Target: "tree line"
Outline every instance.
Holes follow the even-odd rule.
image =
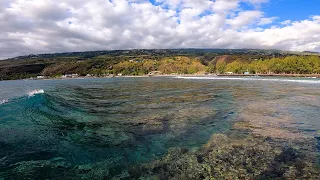
[[[119,75],[117,74],[128,75],[145,75],[153,71],[159,71],[163,74],[184,74],[209,73],[224,74],[230,72],[237,74],[242,74],[246,72],[253,74],[320,74],[320,60],[319,56],[289,56],[281,58],[277,58],[249,60],[242,58],[231,57],[234,59],[228,61],[214,58],[208,63],[204,64],[200,57],[196,57],[176,56],[174,57],[164,57],[160,59],[140,58],[118,60],[113,64],[108,61],[101,61],[103,60],[64,63],[54,64],[44,69],[42,73],[47,76],[55,76],[68,73],[77,73],[81,75],[91,74],[97,76],[109,74]]]
[[[237,74],[242,74],[246,72],[253,74],[320,74],[320,60],[319,56],[289,56],[284,58],[274,58],[267,60],[254,60],[250,61],[236,60],[230,63],[227,63],[223,61],[219,61],[214,64],[210,63],[207,68],[209,72],[221,74],[225,73],[230,72]]]
[[[199,60],[191,58],[185,57],[181,57],[177,56],[179,57],[165,58],[159,61],[153,60],[146,60],[140,61],[138,60],[121,62],[115,65],[114,66],[112,71],[110,71],[114,74],[131,75],[144,75],[149,73],[150,72],[155,71],[159,71],[164,74],[193,74],[206,71],[206,66],[202,64]]]

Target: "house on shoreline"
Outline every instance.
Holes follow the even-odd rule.
[[[148,73],[149,76],[160,75],[162,75],[162,72],[160,71],[152,71]]]
[[[80,76],[77,74],[66,74],[61,77],[63,78],[77,78]]]

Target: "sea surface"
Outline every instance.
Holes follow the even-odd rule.
[[[125,176],[129,167],[139,164],[148,163],[163,157],[172,148],[182,147],[195,151],[206,143],[213,134],[226,132],[231,129],[234,122],[238,121],[237,117],[244,105],[276,99],[282,103],[276,104],[280,114],[282,110],[290,114],[293,122],[297,124],[302,133],[315,137],[320,137],[320,80],[309,78],[273,78],[255,77],[250,78],[226,77],[154,77],[150,78],[103,78],[52,80],[28,80],[6,81],[0,82],[0,178],[12,178],[25,177],[37,179],[61,179],[66,176],[67,171],[81,167],[81,171],[76,172],[85,174],[86,168],[101,166],[108,170],[109,177],[121,175]]]

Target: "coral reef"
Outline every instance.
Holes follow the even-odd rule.
[[[246,94],[241,93],[242,96],[234,95],[243,102],[237,118],[238,121],[233,125],[233,129],[223,134],[214,134],[207,144],[197,151],[191,151],[181,148],[171,149],[165,157],[152,163],[133,167],[129,169],[130,178],[135,179],[238,179],[252,179],[256,180],[275,179],[320,179],[319,159],[319,138],[315,138],[310,134],[302,132],[295,123],[287,108],[286,103],[292,103],[290,98],[285,100],[280,98],[252,102],[251,99],[248,103],[246,100],[250,93]]]
[[[130,178],[137,179],[320,179],[319,170],[314,162],[312,163],[312,157],[304,151],[289,146],[285,147],[278,144],[267,138],[259,138],[248,135],[240,138],[234,134],[230,135],[216,134],[211,139],[200,151],[191,152],[186,149],[173,149],[169,151],[167,155],[160,160],[141,166],[134,167],[129,170]],[[308,142],[303,145],[312,144],[312,142]]]

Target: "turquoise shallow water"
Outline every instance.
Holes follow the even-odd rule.
[[[114,176],[123,173],[129,167],[136,164],[146,163],[161,158],[170,148],[179,147],[184,147],[195,150],[205,144],[214,133],[223,132],[229,130],[236,119],[242,104],[251,103],[257,101],[275,99],[283,99],[284,110],[291,113],[294,121],[300,126],[301,131],[317,136],[320,129],[320,94],[319,90],[320,86],[317,80],[309,79],[275,79],[217,78],[182,78],[114,78],[110,79],[84,79],[62,80],[32,81],[10,81],[0,82],[0,141],[0,177],[13,177],[16,170],[28,171],[22,168],[27,164],[54,162],[58,161],[72,168],[79,166],[98,166],[102,162],[105,169],[113,169]],[[58,171],[59,165],[51,169],[43,169],[39,164],[38,170],[34,170],[31,176],[46,178],[54,177],[63,178],[65,172]],[[35,89],[41,90],[45,93],[29,95]]]

